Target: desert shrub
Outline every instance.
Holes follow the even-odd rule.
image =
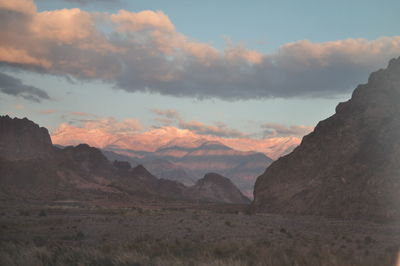
[[[33,238],[33,241],[36,246],[41,247],[45,245],[47,241],[46,240],[46,239],[41,236],[37,236]]]
[[[79,231],[76,233],[76,240],[82,240],[85,236],[83,232]]]
[[[231,222],[232,221],[226,220],[225,223],[225,225],[232,227],[233,226]]]
[[[254,211],[249,207],[245,209],[244,213],[247,215],[253,215]]]
[[[375,242],[375,240],[369,236],[366,236],[364,239],[364,243],[368,245],[369,244],[371,244]]]
[[[20,210],[19,212],[20,216],[30,216],[30,212],[27,210]]]

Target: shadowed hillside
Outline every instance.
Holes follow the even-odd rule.
[[[0,141],[1,145],[0,162],[0,197],[7,199],[17,198],[44,199],[94,199],[102,196],[111,200],[182,200],[186,201],[199,200],[232,203],[250,203],[233,184],[227,187],[216,184],[212,193],[197,192],[195,197],[191,192],[191,188],[172,180],[157,178],[141,165],[136,166],[132,168],[130,163],[134,163],[134,161],[127,162],[115,160],[111,163],[100,150],[86,144],[64,147],[53,147],[47,130],[38,126],[27,118],[21,119],[0,116]],[[107,155],[119,159],[125,157],[107,151]]]
[[[378,71],[371,74],[367,84],[359,85],[355,90],[350,100],[339,104],[336,109],[336,114],[318,124],[313,132],[303,138],[301,145],[288,155],[274,162],[257,180],[254,192],[255,198],[253,206],[258,210],[278,213],[318,215],[346,218],[353,218],[373,220],[400,218],[400,212],[400,143],[400,58],[391,60],[387,68]]]

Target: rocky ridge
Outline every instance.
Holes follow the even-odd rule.
[[[214,198],[219,198],[218,202],[235,203],[243,203],[242,201],[220,200],[225,198],[217,193],[232,193],[231,187],[220,187],[211,198],[198,193],[193,197],[190,188],[176,181],[160,179],[151,174],[143,165],[132,167],[129,162],[116,160],[112,162],[107,159],[101,150],[85,144],[80,144],[76,146],[60,147],[54,147],[51,142],[49,134],[45,128],[41,128],[27,119],[19,119],[6,116],[0,118],[0,143],[3,144],[0,155],[0,198],[18,198],[55,199],[63,198],[74,199],[91,199],[99,197],[112,198],[120,198],[160,200],[201,200],[210,201]],[[239,190],[235,187],[235,192],[241,195]]]
[[[367,84],[359,85],[354,91],[350,100],[339,104],[334,115],[323,121],[319,122],[312,133],[304,137],[300,145],[291,153],[274,162],[257,180],[254,191],[255,198],[253,204],[254,208],[259,211],[307,215],[319,215],[353,219],[386,220],[400,217],[400,167],[400,58],[391,60],[387,68],[378,71],[371,74]]]

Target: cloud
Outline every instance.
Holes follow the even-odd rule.
[[[201,122],[197,121],[191,121],[189,122],[185,121],[177,111],[173,109],[151,109],[150,111],[159,116],[155,120],[160,124],[164,126],[168,126],[175,125],[182,129],[188,129],[196,134],[203,135],[210,135],[222,137],[240,137],[245,136],[245,134],[237,130],[229,128],[227,125],[221,122],[216,122],[215,125],[207,125]]]
[[[57,110],[51,109],[47,109],[49,110],[44,110],[40,111],[40,114],[49,115],[49,114],[53,114],[57,112]]]
[[[156,12],[148,10],[135,13],[124,10],[119,10],[117,14],[113,14],[110,16],[111,20],[117,27],[117,31],[124,32],[137,32],[146,29],[155,29],[164,31],[168,32],[172,32],[176,29],[169,18],[164,13],[160,11],[156,11]]]
[[[48,94],[44,91],[36,87],[28,85],[23,84],[21,80],[6,74],[0,72],[0,92],[10,95],[24,98],[24,99],[36,102],[41,102],[41,100],[49,100],[50,98]]]
[[[216,123],[216,125],[207,125],[203,123],[196,121],[192,121],[188,122],[180,121],[179,123],[179,127],[183,129],[187,129],[192,131],[197,134],[202,135],[211,135],[221,137],[233,138],[236,137],[243,137],[246,135],[245,134],[237,130],[229,128],[227,125],[221,122]]]
[[[180,119],[180,115],[179,114],[176,110],[172,109],[151,109],[149,110],[157,115],[162,116],[163,116],[170,119]]]
[[[213,125],[208,125],[198,121],[185,121],[175,109],[150,109],[150,111],[159,116],[154,120],[163,126],[176,126],[181,129],[186,129],[200,135],[208,135],[226,138],[236,138],[249,137],[251,134],[246,134],[238,130],[230,128],[225,124],[221,122],[217,122]],[[262,130],[262,134],[252,134],[255,135],[261,136],[264,138],[289,137],[301,137],[309,133],[313,130],[313,127],[301,125],[292,125],[288,126],[275,123],[267,123],[260,125]]]
[[[136,119],[127,119],[119,121],[111,116],[107,118],[93,119],[83,119],[78,121],[78,125],[83,128],[90,130],[101,130],[113,134],[131,134],[139,131],[143,129],[141,123]]]
[[[157,116],[154,120],[156,121],[158,125],[164,126],[168,126],[175,125],[180,121],[182,120],[181,116],[180,115],[176,110],[172,109],[150,109],[151,112],[157,115]]]
[[[114,3],[120,1],[118,0],[64,0],[64,1],[78,4],[85,5],[90,3],[94,3],[98,4],[99,2],[110,3]]]
[[[87,116],[85,117],[96,116],[85,112],[70,112],[69,114],[73,116],[83,117]]]
[[[21,110],[25,109],[25,106],[21,104],[16,104],[14,107],[16,108],[14,109]]]
[[[301,137],[311,132],[314,128],[309,126],[299,125],[292,125],[288,126],[275,123],[268,123],[261,125],[261,127],[264,131],[263,133],[264,137],[281,137],[294,136]]]
[[[0,6],[2,10],[15,12],[27,14],[32,14],[36,12],[36,6],[33,0],[15,0],[11,1],[1,1]]]
[[[38,12],[32,0],[0,1],[0,28],[2,35],[0,42],[0,64],[14,68],[70,77],[81,80],[102,80],[128,92],[149,92],[178,97],[215,98],[226,100],[257,99],[261,98],[330,97],[350,92],[356,84],[366,79],[368,73],[385,65],[388,60],[400,55],[400,36],[382,37],[374,40],[358,39],[348,39],[319,43],[303,40],[283,45],[274,52],[264,54],[230,42],[224,50],[218,50],[211,45],[193,40],[178,31],[168,16],[162,12],[148,10],[137,12],[121,10],[116,13],[102,13],[85,11],[78,8]],[[74,0],[82,3],[89,2],[85,0]]]

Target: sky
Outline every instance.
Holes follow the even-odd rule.
[[[399,1],[234,1],[70,0],[0,0],[0,114],[28,118],[45,127],[54,135],[61,130],[73,136],[77,131],[88,134],[95,129],[113,136],[137,135],[162,129],[172,128],[202,136],[233,140],[238,139],[245,140],[243,149],[256,149],[264,142],[274,138],[286,139],[297,138],[297,143],[304,134],[309,133],[317,123],[333,114],[337,104],[350,98],[352,90],[359,84],[367,82],[369,73],[386,66],[389,59],[400,56]]]

